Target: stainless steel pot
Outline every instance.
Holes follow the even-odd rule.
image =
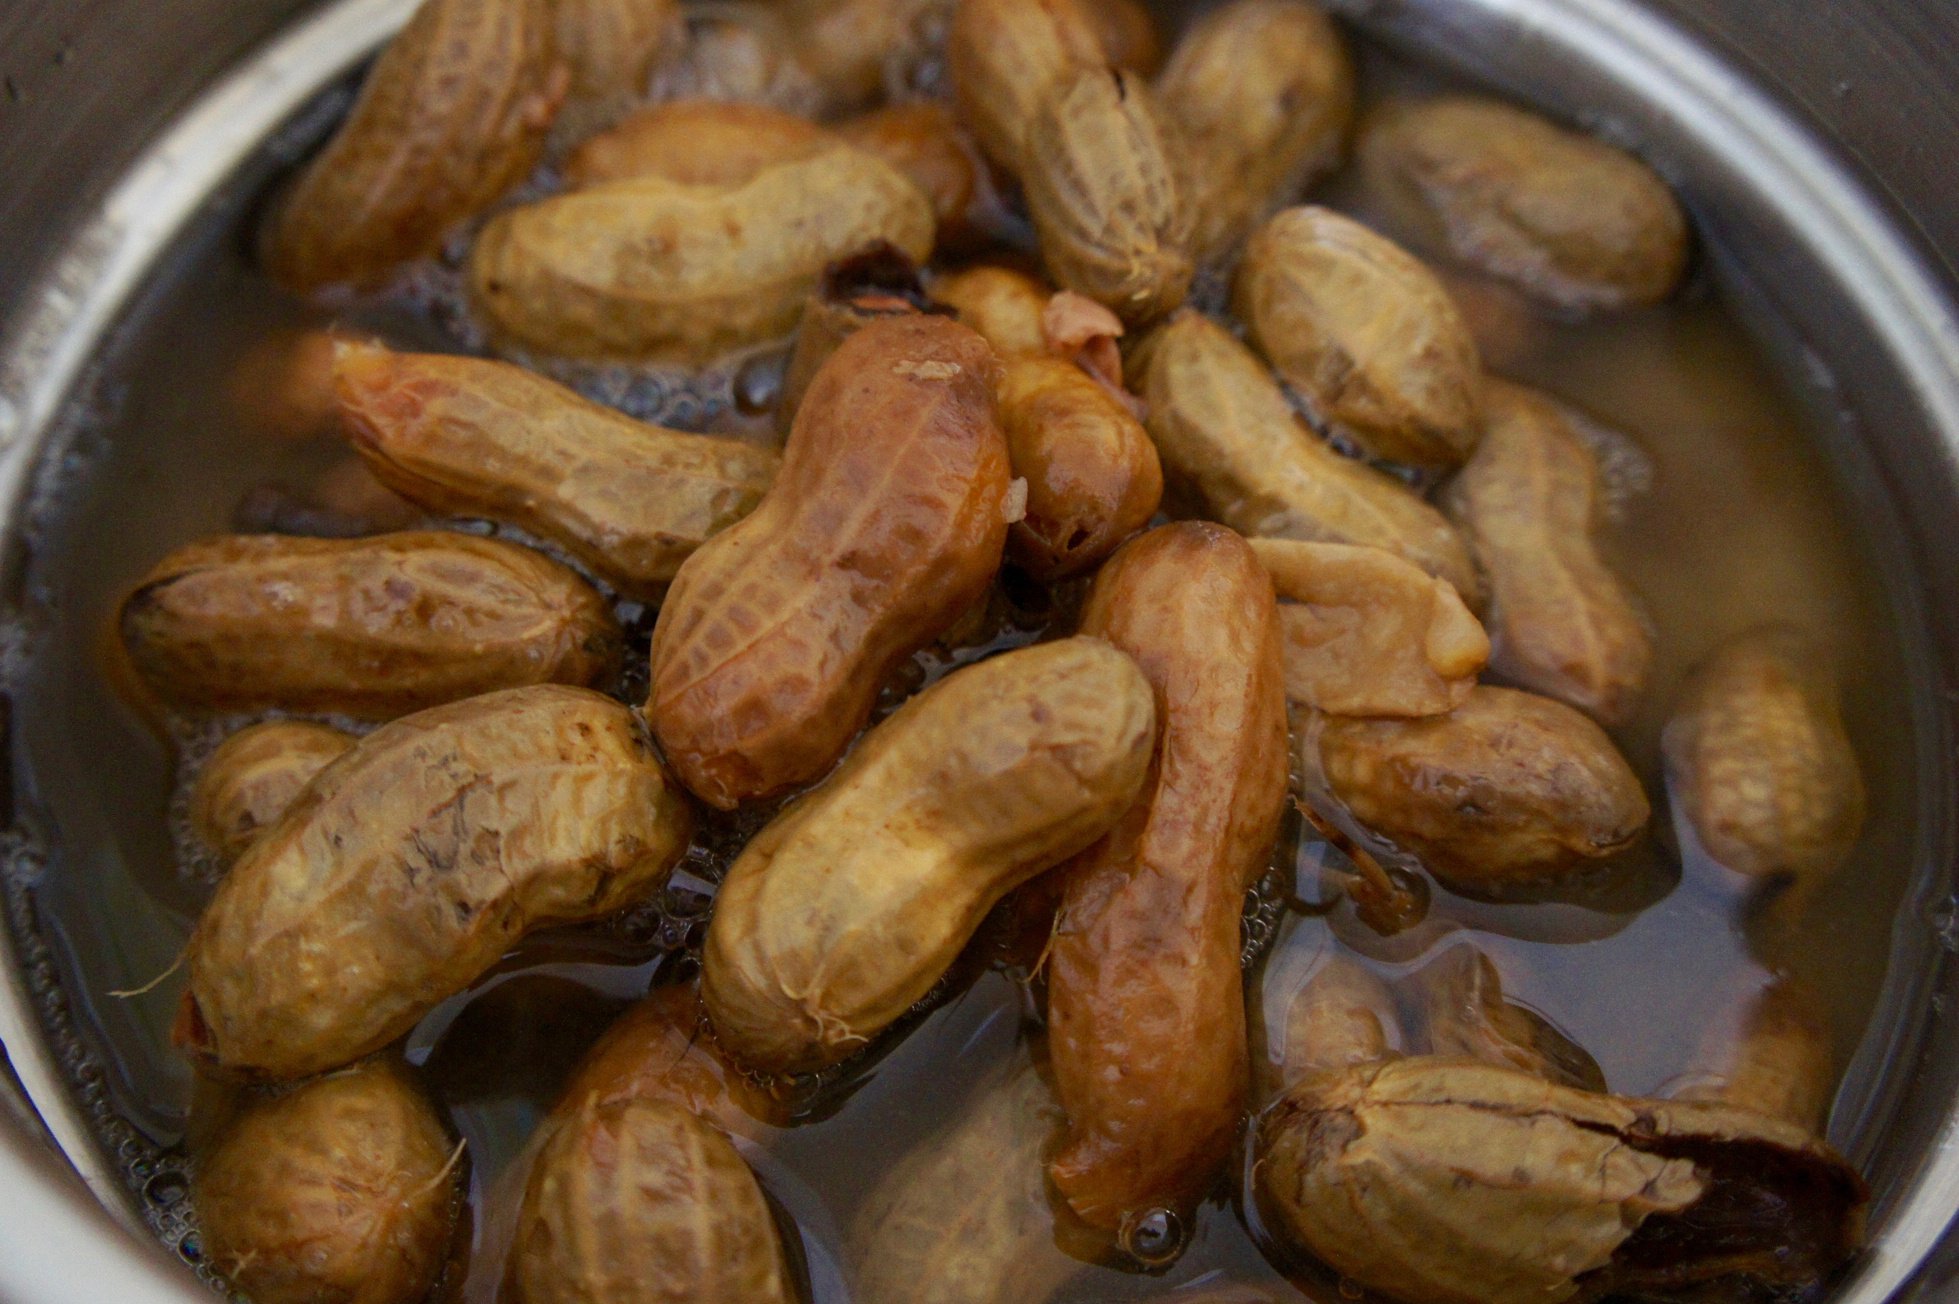
[[[1959,1022],[1945,1016],[1959,934],[1953,793],[1959,702],[1959,577],[1952,540],[1959,518],[1959,279],[1944,251],[1959,251],[1959,198],[1950,193],[1950,161],[1959,149],[1959,10],[1918,0],[1335,0],[1363,28],[1535,100],[1588,106],[1601,129],[1638,143],[1680,187],[1715,248],[1714,272],[1743,311],[1837,414],[1824,449],[1849,502],[1883,544],[1878,567],[1902,626],[1902,674],[1913,684],[1914,882],[1898,918],[1886,994],[1841,1093],[1835,1135],[1878,1188],[1874,1247],[1840,1287],[1843,1302],[1959,1298],[1959,1240],[1943,1237],[1959,1203]],[[95,0],[10,0],[0,12],[0,534],[16,552],[29,480],[91,355],[183,224],[274,126],[359,60],[403,19],[413,0]],[[22,965],[38,957],[31,918],[0,932],[0,1034],[14,1077],[0,1084],[0,1283],[0,1301],[160,1301],[207,1298],[181,1266],[156,1250],[54,1049],[45,1006],[34,1000]],[[0,573],[0,604],[19,600]]]

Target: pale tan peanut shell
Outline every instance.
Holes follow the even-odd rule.
[[[531,1169],[511,1251],[509,1281],[518,1304],[791,1304],[795,1299],[777,1226],[756,1177],[724,1134],[681,1107],[659,1100],[629,1099],[577,1109],[554,1127]]]
[[[1098,838],[1133,801],[1148,767],[1157,722],[1148,683],[1130,659],[1098,639],[1075,638],[1004,653],[957,672],[920,694],[864,738],[834,776],[779,816],[748,844],[720,888],[703,955],[703,998],[719,1037],[737,1059],[777,1073],[818,1068],[853,1055],[930,990],[1001,896]]]
[[[827,110],[826,95],[811,69],[799,56],[794,35],[777,0],[730,0],[686,9],[686,34],[679,48],[655,70],[650,102],[700,99],[761,105],[807,118]]]
[[[982,335],[1002,361],[1018,356],[1045,354],[1047,346],[1042,317],[1054,291],[1032,276],[1004,267],[983,264],[940,276],[931,281],[930,292],[933,299],[956,310],[960,321]]]
[[[989,1076],[944,1127],[916,1146],[887,1171],[854,1216],[850,1243],[856,1268],[853,1298],[859,1304],[913,1304],[927,1288],[935,1304],[994,1304],[1008,1300],[1044,1300],[1085,1266],[1056,1245],[1055,1219],[1046,1190],[1045,1154],[1062,1115],[1036,1066],[1025,1064]]]
[[[662,609],[653,635],[647,712],[667,758],[691,790],[719,808],[812,781],[831,767],[863,726],[885,678],[906,658],[945,633],[978,601],[998,570],[1007,532],[1008,456],[996,415],[997,365],[983,339],[944,316],[912,314],[875,321],[845,339],[821,369],[800,405],[776,482],[755,512],[696,552],[683,567]]]
[[[1510,282],[1551,304],[1568,309],[1613,309],[1655,304],[1672,294],[1685,272],[1689,245],[1688,219],[1664,181],[1641,160],[1595,138],[1560,127],[1535,113],[1490,99],[1455,94],[1417,102],[1391,103],[1375,113],[1363,128],[1358,151],[1363,170],[1382,197],[1397,207],[1412,239]]]
[[[1308,771],[1316,765],[1332,793],[1367,827],[1415,855],[1440,880],[1460,890],[1491,892],[1541,885],[1628,848],[1645,832],[1650,806],[1638,780],[1609,738],[1587,717],[1550,699],[1503,688],[1479,686],[1451,714],[1413,720],[1322,719],[1303,744]]]
[[[1024,193],[1049,275],[1060,285],[1102,303],[1127,321],[1147,322],[1181,305],[1194,274],[1191,241],[1192,210],[1179,180],[1178,144],[1160,114],[1146,82],[1134,73],[1089,67],[1064,80],[1037,111],[1028,129],[1021,170]]]
[[[1269,1035],[1257,1072],[1261,1105],[1308,1076],[1399,1055],[1403,1038],[1394,995],[1382,979],[1346,954],[1329,953],[1285,1003],[1275,1040]]]
[[[1784,977],[1771,982],[1751,999],[1737,1028],[1717,1021],[1697,1054],[1696,1072],[1683,1089],[1670,1093],[1677,1099],[1718,1101],[1749,1109],[1821,1136],[1836,1084],[1836,1068],[1831,1049],[1827,1014],[1814,988]]]
[[[1696,1286],[1745,1298],[1811,1285],[1846,1260],[1860,1243],[1867,1190],[1843,1158],[1796,1128],[1732,1106],[1610,1097],[1549,1083],[1517,1069],[1424,1055],[1353,1067],[1307,1078],[1264,1115],[1259,1127],[1256,1173],[1260,1211],[1281,1239],[1316,1256],[1356,1285],[1406,1304],[1560,1304],[1618,1293],[1697,1298]]]
[[[1214,1183],[1237,1134],[1250,1080],[1241,953],[1241,920],[1246,893],[1269,865],[1287,789],[1285,707],[1279,633],[1271,582],[1242,538],[1209,522],[1177,522],[1151,531],[1125,545],[1099,573],[1081,619],[1084,633],[1103,637],[1137,660],[1156,695],[1162,735],[1149,783],[1115,829],[1069,865],[1047,965],[1050,1050],[1058,1096],[1069,1116],[1069,1130],[1049,1169],[1056,1189],[1080,1219],[1115,1236],[1134,1255],[1149,1252],[1133,1236],[1153,1210],[1167,1209],[1188,1224],[1196,1203]]]
[[[207,758],[190,792],[189,807],[191,826],[222,862],[231,862],[290,806],[303,788],[322,769],[354,745],[354,736],[328,726],[303,721],[273,720],[250,726],[230,736]]]
[[[507,522],[561,546],[627,597],[658,600],[688,555],[753,510],[773,481],[780,459],[771,451],[730,440],[685,433],[639,422],[520,367],[491,360],[346,346],[335,364],[339,406],[349,439],[380,481],[432,512]]]
[[[1107,66],[1099,29],[1076,0],[958,0],[948,35],[946,57],[958,111],[991,161],[1013,175],[1020,173],[1029,128],[1045,102],[1080,69]]]
[[[1553,1083],[1603,1093],[1607,1084],[1599,1066],[1588,1053],[1537,1012],[1505,998],[1502,978],[1490,957],[1474,944],[1451,947],[1405,980],[1419,1011],[1428,1054],[1466,1057],[1517,1069]]]
[[[1327,209],[1305,205],[1280,211],[1253,234],[1237,272],[1234,303],[1254,345],[1325,423],[1350,435],[1376,457],[1411,465],[1448,467],[1460,464],[1474,450],[1481,433],[1481,365],[1469,330],[1442,284],[1412,256],[1360,224]]]
[[[1649,678],[1653,657],[1653,639],[1635,596],[1602,556],[1597,539],[1602,526],[1603,494],[1598,458],[1573,425],[1571,415],[1546,395],[1491,377],[1485,387],[1486,428],[1482,444],[1449,489],[1445,506],[1472,543],[1489,588],[1494,670],[1516,684],[1581,709],[1609,726],[1631,718]]]
[[[1145,421],[1169,476],[1195,491],[1209,513],[1246,536],[1382,547],[1451,584],[1473,609],[1481,602],[1477,577],[1465,543],[1446,518],[1400,482],[1330,448],[1301,421],[1263,363],[1218,323],[1196,312],[1182,312],[1144,342],[1142,392],[1149,410]]]
[[[353,108],[335,135],[278,200],[264,233],[263,256],[273,279],[302,293],[341,282],[365,289],[381,286],[403,263],[432,254],[453,230],[525,177],[536,163],[565,92],[567,74],[553,52],[553,0],[514,0],[490,5],[475,0],[426,0],[374,66]]]
[[[1023,357],[1007,360],[999,388],[1000,419],[1008,441],[1013,472],[1028,483],[1025,516],[1009,530],[1008,553],[1037,580],[1050,581],[1086,572],[1108,557],[1125,539],[1144,527],[1156,512],[1163,488],[1158,455],[1144,428],[1119,398],[1072,362],[1052,357]]]
[[[1380,548],[1284,539],[1252,539],[1252,547],[1275,583],[1285,650],[1287,697],[1293,703],[1338,715],[1414,717],[1447,713],[1465,701],[1489,658],[1490,641],[1451,584]]]
[[[230,1118],[198,1158],[191,1193],[200,1228],[204,1262],[259,1304],[421,1304],[439,1279],[453,1234],[464,1180],[457,1150],[430,1100],[405,1069],[390,1061],[374,1059],[245,1106]]]
[[[929,255],[934,237],[930,202],[909,179],[872,155],[845,146],[765,169],[738,187],[690,186],[650,176],[602,184],[510,210],[493,220],[478,239],[469,265],[472,293],[495,329],[519,343],[567,356],[700,362],[781,337],[793,329],[806,298],[827,264],[884,241],[917,261]]]
[[[640,177],[660,177],[686,186],[742,186],[770,167],[805,159],[839,144],[835,134],[807,119],[764,105],[686,98],[648,106],[624,118],[608,130],[584,140],[567,158],[563,167],[567,187],[577,189]]]
[[[1202,15],[1184,32],[1157,84],[1160,101],[1183,139],[1189,202],[1195,215],[1194,249],[1200,262],[1225,256],[1262,220],[1340,162],[1353,117],[1354,69],[1343,39],[1331,20],[1308,0],[1234,0]]]
[[[382,719],[501,688],[547,682],[594,684],[616,670],[622,636],[599,594],[567,568],[515,544],[446,532],[415,531],[344,540],[267,536],[221,536],[185,545],[164,557],[127,598],[119,612],[118,631],[135,669],[157,694],[182,708],[236,712],[270,709]]]
[[[660,764],[644,726],[627,707],[586,689],[544,686],[493,693],[408,716],[369,735],[315,778],[290,809],[249,847],[220,886],[193,934],[187,952],[189,980],[173,1039],[202,1064],[241,1075],[289,1080],[343,1064],[393,1041],[440,1001],[467,986],[531,929],[598,918],[650,895],[685,848],[692,825],[687,803]]]
[[[920,63],[935,52],[929,41],[934,23],[942,23],[952,0],[780,0],[792,46],[823,92],[825,110],[831,113],[863,107],[884,98],[891,88],[909,84]]]
[[[554,27],[557,52],[569,68],[569,93],[555,130],[557,139],[579,139],[611,123],[647,94],[654,68],[679,51],[687,36],[678,0],[549,0],[556,16]]]
[[[1838,870],[1857,841],[1866,812],[1865,788],[1857,757],[1844,727],[1828,659],[1807,635],[1789,626],[1771,625],[1744,632],[1717,648],[1692,674],[1661,737],[1670,798],[1706,853],[1725,868],[1756,879],[1790,878],[1812,885]]]

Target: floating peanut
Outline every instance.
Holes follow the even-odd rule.
[[[958,0],[948,37],[946,57],[959,113],[991,160],[1011,173],[1019,173],[1029,131],[1042,106],[1079,70],[1107,66],[1099,29],[1077,0]]]
[[[931,285],[932,299],[954,309],[962,322],[983,336],[1002,360],[1021,355],[1042,355],[1047,349],[1042,317],[1054,291],[1029,275],[1004,267],[980,265],[936,278]]]
[[[770,167],[806,159],[838,144],[837,136],[812,121],[763,105],[688,98],[643,108],[580,144],[563,164],[566,184],[575,190],[632,178],[657,177],[689,186],[738,187]]]

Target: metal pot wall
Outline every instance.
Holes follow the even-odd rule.
[[[1874,1248],[1839,1290],[1845,1304],[1950,1297],[1959,1247],[1937,1248],[1959,1202],[1959,1027],[1940,1015],[1953,987],[1955,711],[1959,711],[1959,583],[1950,540],[1959,517],[1959,277],[1943,251],[1959,251],[1959,201],[1949,189],[1950,160],[1959,149],[1959,10],[1907,0],[1654,0],[1336,0],[1335,6],[1366,30],[1544,104],[1582,104],[1649,154],[1679,185],[1717,250],[1715,274],[1776,350],[1821,357],[1843,384],[1828,396],[1838,414],[1824,450],[1847,499],[1885,545],[1877,564],[1902,625],[1902,674],[1912,679],[1917,877],[1899,915],[1886,994],[1840,1098],[1836,1135],[1878,1189]],[[92,0],[12,0],[0,17],[0,527],[12,573],[30,474],[87,359],[181,224],[271,126],[362,57],[409,9],[411,0]],[[0,1032],[15,1079],[1,1082],[0,1301],[160,1301],[205,1297],[190,1276],[142,1235],[114,1167],[63,1075],[21,969],[34,941],[17,928],[0,936]],[[12,580],[0,575],[0,605],[18,603]]]

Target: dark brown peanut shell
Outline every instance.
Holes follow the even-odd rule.
[[[1019,174],[1029,129],[1043,104],[1079,70],[1106,65],[1099,29],[1077,0],[958,0],[948,37],[946,57],[958,112],[990,159],[1011,174]]]
[[[1543,394],[1492,378],[1485,388],[1487,425],[1482,444],[1451,486],[1446,506],[1473,545],[1489,587],[1494,670],[1521,686],[1579,708],[1609,726],[1630,718],[1648,681],[1653,657],[1652,636],[1634,595],[1601,556],[1597,538],[1602,522],[1603,494],[1597,457],[1574,427],[1569,413]]]
[[[837,144],[833,133],[802,117],[763,105],[686,98],[650,106],[625,117],[609,130],[585,139],[563,164],[566,184],[574,189],[652,175],[685,185],[728,187],[743,185],[770,167],[807,158]]]
[[[1358,154],[1364,171],[1383,198],[1396,207],[1413,240],[1512,283],[1554,306],[1570,309],[1617,309],[1658,303],[1672,294],[1685,272],[1689,243],[1688,221],[1665,182],[1640,160],[1595,138],[1565,129],[1527,110],[1475,96],[1447,96],[1425,101],[1390,104],[1371,118],[1362,133]]]
[[[1185,143],[1187,190],[1195,218],[1194,248],[1201,262],[1223,257],[1274,210],[1296,199],[1309,184],[1341,161],[1353,116],[1354,68],[1344,42],[1331,20],[1308,0],[1234,0],[1199,17],[1182,36],[1157,84],[1160,101]]]
[[[795,1299],[777,1226],[756,1177],[726,1135],[685,1109],[664,1101],[631,1099],[581,1108],[555,1126],[538,1155],[526,1188],[510,1258],[509,1280],[518,1304],[789,1304]]]
[[[1773,624],[1749,631],[1718,647],[1693,673],[1663,734],[1669,795],[1706,854],[1728,869],[1755,879],[1792,879],[1813,884],[1837,871],[1854,846],[1866,815],[1865,789],[1856,754],[1845,731],[1827,656],[1801,631]]]
[[[191,1196],[202,1235],[203,1261],[260,1304],[420,1304],[435,1286],[449,1249],[464,1184],[455,1146],[428,1097],[402,1067],[377,1058],[242,1107],[198,1158]]]
[[[1151,10],[1139,0],[1080,0],[1081,9],[1096,32],[1107,62],[1112,66],[1147,76],[1154,76],[1162,66],[1164,55],[1162,38]]]
[[[166,701],[190,709],[238,712],[271,709],[382,719],[501,688],[548,682],[592,684],[613,672],[620,656],[620,631],[599,594],[567,568],[516,544],[444,532],[406,532],[347,540],[225,535],[186,545],[163,558],[123,604],[118,621],[122,640],[139,675]]]
[[[1466,544],[1446,518],[1400,482],[1330,448],[1301,421],[1263,362],[1218,323],[1196,312],[1183,312],[1145,341],[1143,394],[1148,408],[1146,422],[1169,476],[1195,491],[1211,515],[1249,537],[1287,538],[1383,548],[1450,583],[1473,609],[1480,602],[1480,589]]]
[[[1287,790],[1286,725],[1279,631],[1271,582],[1244,540],[1217,524],[1186,522],[1161,527],[1125,545],[1098,574],[1081,627],[1134,657],[1158,695],[1162,734],[1153,775],[1137,802],[1106,837],[1068,866],[1048,967],[1050,1050],[1059,1097],[1069,1116],[1068,1134],[1050,1169],[1056,1189],[1081,1219],[1124,1240],[1149,1210],[1164,1208],[1185,1218],[1214,1182],[1236,1135],[1250,1080],[1239,935],[1245,893],[1267,867]]]
[[[1308,206],[1284,209],[1259,228],[1247,246],[1236,277],[1235,306],[1255,346],[1326,424],[1347,433],[1376,456],[1412,466],[1458,466],[1473,450],[1481,433],[1481,365],[1470,331],[1441,283],[1417,260],[1383,237],[1328,209]]]
[[[754,513],[693,554],[674,582],[654,632],[648,714],[669,760],[693,792],[723,808],[820,777],[862,728],[884,679],[896,665],[948,629],[983,593],[997,571],[1005,542],[1008,456],[993,397],[998,367],[983,339],[946,318],[919,314],[874,323],[848,338],[822,368],[800,407],[776,482]]]
[[[234,860],[265,829],[277,820],[314,776],[353,746],[355,738],[339,729],[302,721],[276,720],[253,725],[227,738],[209,757],[194,783],[189,800],[191,826],[224,863]]]
[[[1645,832],[1650,805],[1635,775],[1609,739],[1591,720],[1559,702],[1514,690],[1479,686],[1449,715],[1412,720],[1373,720],[1326,717],[1305,743],[1309,772],[1315,757],[1328,786],[1361,823],[1419,857],[1437,878],[1458,889],[1487,893],[1542,884],[1628,848]]]
[[[1193,277],[1190,204],[1180,185],[1175,136],[1164,122],[1146,82],[1134,73],[1090,67],[1061,82],[1053,95],[1040,106],[1028,130],[1020,175],[1047,271],[1059,285],[1100,302],[1128,321],[1149,321],[1181,305]]]
[[[599,919],[655,892],[687,844],[692,824],[686,801],[661,766],[643,725],[628,708],[586,689],[542,686],[493,693],[408,716],[369,735],[313,781],[293,806],[249,847],[220,886],[192,936],[187,951],[189,982],[173,1038],[201,1064],[242,1075],[287,1080],[348,1063],[404,1034],[434,1005],[473,982],[527,932],[547,925]]]
[[[520,367],[491,360],[347,347],[335,367],[340,411],[351,442],[384,485],[432,512],[510,523],[563,547],[622,593],[640,600],[658,599],[692,551],[754,510],[773,479],[780,461],[773,452],[731,440],[683,433],[634,420]]]
[[[309,291],[341,282],[365,289],[383,284],[403,263],[435,253],[446,236],[530,173],[565,93],[566,71],[553,54],[553,0],[510,0],[490,5],[477,0],[426,0],[372,69],[359,98],[337,133],[279,200],[264,236],[264,259],[273,278],[294,290]]]

